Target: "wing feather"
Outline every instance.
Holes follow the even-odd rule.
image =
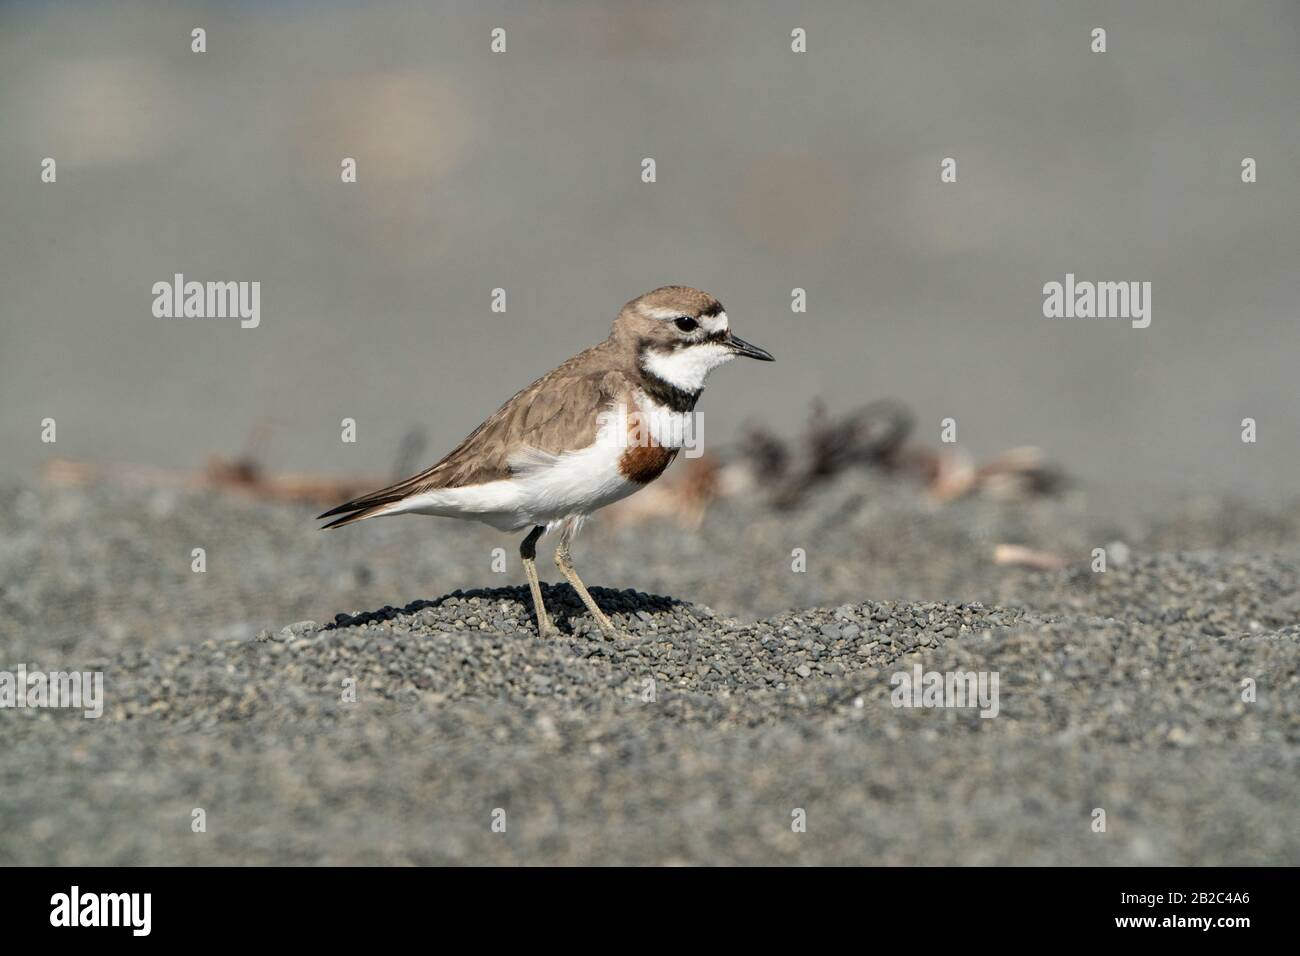
[[[345,515],[325,527],[335,527],[383,512],[386,506],[410,496],[434,489],[462,487],[508,478],[521,467],[532,467],[536,456],[554,456],[589,446],[596,439],[598,412],[630,394],[632,387],[628,374],[611,368],[600,353],[609,343],[603,343],[573,358],[517,393],[437,463],[426,470],[380,490],[356,498],[318,516],[324,518]],[[522,454],[529,457],[527,463],[517,457]]]

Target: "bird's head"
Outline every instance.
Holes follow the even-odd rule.
[[[710,371],[738,356],[774,361],[770,353],[735,336],[731,330],[728,317],[719,301],[707,293],[685,286],[668,286],[657,289],[627,303],[614,322],[613,337],[635,350],[642,369],[683,391],[698,393]]]

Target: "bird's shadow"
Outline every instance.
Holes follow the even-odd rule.
[[[419,599],[399,608],[391,605],[351,615],[342,613],[336,614],[333,622],[325,625],[322,630],[386,622],[403,615],[411,615],[428,608],[438,608],[452,600],[462,601],[477,598],[490,608],[500,601],[520,603],[530,626],[536,630],[537,622],[530,591],[525,585],[507,587],[460,589],[431,600]],[[681,607],[688,607],[690,603],[670,596],[648,594],[630,589],[619,590],[592,586],[589,591],[601,610],[615,620],[642,612],[653,615]],[[568,584],[542,584],[543,598],[552,623],[561,633],[576,634],[575,624],[581,621],[592,629],[596,625],[575,590]]]

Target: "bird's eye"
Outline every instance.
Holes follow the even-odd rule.
[[[683,332],[690,332],[695,330],[698,326],[698,322],[692,317],[682,316],[675,319],[675,324],[677,328]]]

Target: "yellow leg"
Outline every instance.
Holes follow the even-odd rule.
[[[545,530],[544,526],[536,526],[520,545],[520,554],[524,570],[530,589],[540,637],[551,637],[557,633],[550,620],[545,607],[535,563],[535,550],[537,541]]]
[[[570,560],[568,535],[562,536],[561,541],[555,552],[555,561],[557,566],[568,580],[606,637],[614,638],[619,636],[612,622],[597,605],[578,575]]]

